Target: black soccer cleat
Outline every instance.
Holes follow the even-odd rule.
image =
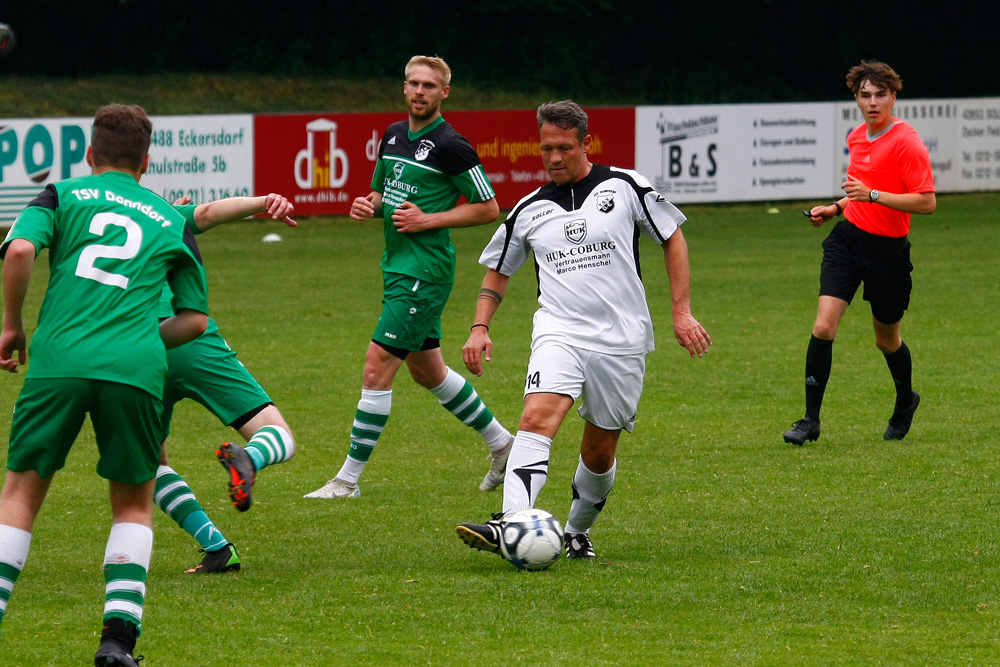
[[[502,531],[502,513],[491,514],[491,520],[484,524],[464,523],[459,525],[456,529],[458,536],[471,548],[492,553],[500,553],[500,543]]]
[[[131,652],[122,648],[115,643],[110,641],[104,641],[101,644],[95,656],[95,667],[139,667],[139,663],[144,659],[144,656],[134,657]]]
[[[255,478],[256,471],[252,460],[243,447],[237,444],[226,442],[216,451],[216,455],[220,462],[230,475],[229,490],[229,495],[237,510],[244,512],[250,508],[252,501],[251,493]]]
[[[583,533],[572,534],[567,532],[565,535],[565,550],[566,558],[571,559],[581,559],[592,560],[596,559],[596,554],[593,548],[593,545],[587,534]]]
[[[894,411],[883,436],[883,440],[902,440],[907,434],[911,426],[914,414],[920,402],[920,396],[916,391],[912,391],[912,403],[908,408],[901,410],[897,407]]]
[[[784,442],[801,446],[807,441],[816,441],[820,435],[820,422],[807,417],[795,422],[789,430],[784,433]]]
[[[241,570],[241,560],[237,553],[235,547],[232,543],[228,543],[220,549],[209,551],[202,549],[198,550],[206,555],[200,564],[194,568],[185,571],[189,574],[193,573],[200,574],[235,572]]]
[[[104,627],[101,636],[101,641],[94,660],[95,667],[110,667],[114,666],[127,667],[138,667],[138,663],[143,660],[143,656],[134,657],[133,652],[138,633],[136,626],[118,618],[111,618]]]

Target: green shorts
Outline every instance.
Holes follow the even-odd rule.
[[[161,428],[160,423],[161,399],[137,387],[108,381],[77,378],[26,379],[15,405],[10,436],[7,469],[17,472],[36,470],[42,478],[48,479],[65,465],[66,458],[81,429],[88,412],[93,426],[100,457],[97,464],[97,473],[103,478],[127,484],[141,484],[155,477],[160,458]]]
[[[374,342],[406,351],[415,352],[425,349],[425,340],[441,338],[441,316],[454,285],[430,283],[402,274],[384,273],[383,309],[377,326],[372,338]]]
[[[168,435],[174,405],[185,398],[189,398],[201,404],[227,426],[231,426],[241,417],[272,403],[272,399],[237,358],[235,353],[218,332],[209,332],[186,344],[167,350],[168,371],[164,389],[162,419],[164,439]]]

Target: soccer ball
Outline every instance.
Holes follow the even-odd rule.
[[[529,509],[517,512],[504,519],[500,543],[502,555],[518,568],[531,571],[547,569],[559,556],[563,549],[563,530],[558,521],[548,512],[536,509]]]
[[[8,55],[14,48],[16,44],[16,39],[13,29],[8,25],[0,22],[0,57]]]

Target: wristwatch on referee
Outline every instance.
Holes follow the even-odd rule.
[[[870,202],[875,203],[877,202],[880,195],[879,191],[877,190],[872,189],[869,194],[869,198]]]

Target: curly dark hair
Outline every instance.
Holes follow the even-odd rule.
[[[887,89],[892,93],[898,93],[902,88],[902,81],[898,74],[888,65],[876,60],[862,60],[861,64],[851,68],[846,77],[847,86],[855,96],[866,81],[870,82],[880,89]]]

